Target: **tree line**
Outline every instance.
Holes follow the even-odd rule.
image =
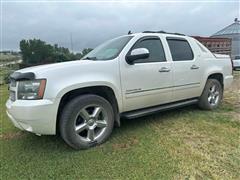
[[[25,39],[20,41],[20,48],[23,62],[24,66],[30,66],[44,64],[68,61],[80,59],[92,50],[91,48],[86,48],[80,53],[74,53],[70,52],[68,48],[58,46],[57,44],[52,45],[45,42],[39,39],[33,39],[25,40]]]

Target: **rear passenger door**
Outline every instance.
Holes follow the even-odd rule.
[[[199,61],[199,56],[198,52],[194,52],[192,49],[191,43],[187,39],[183,38],[173,37],[167,37],[167,42],[171,53],[173,64],[173,99],[174,101],[187,99],[200,96],[199,95],[200,87],[200,83],[202,75],[202,70]]]

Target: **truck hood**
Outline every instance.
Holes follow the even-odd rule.
[[[66,62],[56,63],[44,65],[35,66],[18,70],[17,72],[24,73],[28,72],[32,72],[37,75],[40,74],[45,74],[46,72],[59,70],[62,69],[69,69],[71,72],[71,68],[77,68],[75,67],[81,68],[87,66],[88,66],[93,63],[94,63],[94,61],[88,60],[76,60],[74,61],[70,61]]]

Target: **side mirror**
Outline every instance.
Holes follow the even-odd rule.
[[[139,59],[145,59],[149,57],[149,53],[150,54],[148,49],[144,48],[136,48],[138,49],[133,49],[130,54],[131,55],[127,55],[126,58],[126,62],[131,65],[135,63],[133,62]]]

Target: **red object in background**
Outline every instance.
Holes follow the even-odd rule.
[[[193,36],[192,37],[196,39],[209,49],[212,53],[222,54],[226,54],[231,56],[231,44],[232,46],[231,39],[229,38],[223,38],[209,37]]]

